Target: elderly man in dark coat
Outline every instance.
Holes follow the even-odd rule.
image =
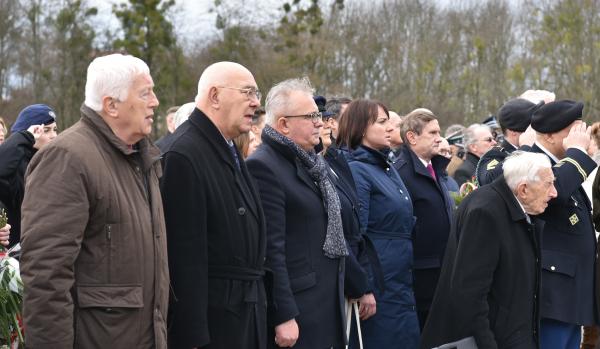
[[[328,168],[323,158],[314,152],[314,148],[319,142],[320,129],[323,125],[322,117],[313,99],[313,91],[308,81],[301,79],[290,79],[277,84],[270,90],[266,100],[267,123],[262,134],[262,144],[248,159],[248,168],[258,183],[267,223],[267,254],[266,265],[273,273],[272,285],[267,285],[267,291],[270,295],[268,319],[270,348],[289,347],[310,349],[343,348],[345,344],[343,325],[343,292],[344,258],[348,253],[343,233],[339,199],[334,185],[329,178]]]
[[[504,162],[504,175],[491,184],[475,191],[466,198],[457,211],[448,243],[442,274],[425,328],[422,335],[421,348],[428,349],[452,342],[471,342],[481,349],[489,348],[535,349],[539,344],[539,302],[541,265],[540,256],[540,241],[543,222],[532,215],[538,215],[546,209],[548,201],[557,196],[550,163],[547,158],[539,154],[516,152]],[[460,343],[451,348],[463,348]]]
[[[245,67],[233,62],[218,62],[206,68],[199,80],[196,107],[186,122],[176,129],[173,140],[164,151],[164,173],[161,183],[168,237],[169,263],[173,290],[169,318],[169,348],[185,349],[198,347],[205,348],[266,348],[266,297],[263,284],[263,265],[266,247],[264,217],[258,193],[242,159],[232,141],[234,137],[250,131],[253,113],[260,104],[260,94],[253,76]]]
[[[449,194],[444,179],[445,169],[450,160],[437,154],[441,140],[440,129],[437,118],[431,111],[424,109],[417,109],[406,116],[402,123],[400,134],[404,140],[404,146],[401,151],[399,159],[394,164],[410,194],[413,205],[414,214],[417,218],[413,231],[414,261],[414,290],[420,326],[421,330],[425,323],[429,309],[437,284],[450,228],[454,203]]]

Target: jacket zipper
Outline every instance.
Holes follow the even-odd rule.
[[[107,281],[110,285],[111,279],[112,259],[112,250],[111,229],[111,224],[107,224],[107,229],[106,234],[108,246],[108,254],[107,259],[108,257]]]

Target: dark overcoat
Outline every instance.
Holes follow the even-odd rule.
[[[237,169],[230,148],[219,131],[202,111],[195,109],[188,120],[176,130],[173,141],[163,154],[164,174],[161,183],[161,188],[165,211],[172,290],[169,314],[169,348],[203,347],[228,349],[233,348],[266,348],[266,297],[262,279],[266,245],[264,218],[257,190],[243,162],[239,163],[242,169]]]
[[[465,160],[463,162],[456,170],[453,177],[456,181],[459,187],[464,183],[471,180],[475,174],[477,166],[479,159],[476,155],[470,152],[467,152]]]
[[[494,146],[481,157],[477,166],[476,175],[477,181],[480,186],[491,183],[492,182],[503,173],[502,164],[505,158],[517,150],[526,151],[530,151],[531,147],[527,145],[520,146],[518,149],[506,140],[503,141],[500,146]]]
[[[533,224],[528,223],[525,214],[502,176],[494,182],[473,192],[462,202],[457,211],[448,242],[442,272],[426,325],[422,333],[421,348],[428,349],[473,335],[480,349],[494,348],[533,349],[538,347],[540,268],[540,237],[543,221],[533,218]]]
[[[28,165],[31,159],[36,152],[34,147],[35,141],[33,135],[27,131],[21,131],[11,135],[4,143],[0,145],[0,201],[5,206],[8,222],[11,226],[9,245],[11,247],[19,242],[21,229],[21,205],[24,197],[25,181],[24,177]]]
[[[344,297],[343,292],[344,258],[329,258],[324,255],[323,246],[325,239],[327,223],[327,215],[320,190],[291,150],[265,137],[263,132],[263,142],[259,147],[247,160],[248,169],[256,180],[265,212],[267,227],[267,254],[266,265],[272,272],[272,284],[267,286],[267,291],[270,295],[268,318],[269,334],[269,348],[276,348],[274,341],[274,327],[294,318],[299,325],[299,337],[294,347],[299,349],[336,348],[343,347],[345,343],[344,325]]]
[[[407,146],[402,149],[399,160],[394,164],[410,194],[412,201],[414,214],[417,218],[413,231],[414,277],[414,289],[421,329],[425,322],[438,280],[450,228],[454,204],[449,194],[445,182],[442,178],[449,160],[442,156],[435,156],[431,161],[437,179],[432,178],[427,169],[412,150]]]
[[[572,324],[591,325],[598,320],[594,289],[595,266],[597,243],[591,215],[591,204],[581,184],[597,165],[586,153],[574,148],[568,148],[564,158],[557,163],[552,160],[557,197],[549,201],[547,209],[541,216],[546,222],[542,243],[542,295],[541,314],[542,318],[548,318]],[[532,148],[532,152],[545,153],[536,143]]]
[[[353,177],[345,156],[345,152],[332,145],[327,150],[324,157],[331,169],[332,179],[335,185],[340,199],[341,209],[342,223],[347,244],[350,248],[350,253],[345,259],[345,273],[344,292],[347,297],[353,299],[359,298],[365,294],[372,292],[371,286],[368,281],[369,272],[371,265],[369,257],[373,259],[377,257],[369,239],[366,240],[361,231],[359,213],[359,204]]]

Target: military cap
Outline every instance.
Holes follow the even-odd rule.
[[[318,107],[320,113],[321,111],[323,118],[327,118],[332,116],[336,114],[335,113],[329,112],[326,110],[326,105],[327,101],[325,97],[321,96],[314,96],[313,98]]]
[[[531,123],[532,114],[545,103],[542,102],[535,104],[523,98],[516,98],[510,100],[500,107],[497,113],[499,123],[502,128],[519,132],[524,132]]]
[[[54,123],[56,118],[55,112],[48,106],[44,104],[35,104],[27,107],[22,110],[19,114],[16,120],[11,129],[11,132],[18,132],[23,130],[27,130],[30,126],[35,125],[48,125]]]
[[[535,111],[532,117],[531,127],[539,133],[550,133],[557,132],[567,127],[576,120],[581,120],[584,103],[571,100],[560,100],[545,104]]]

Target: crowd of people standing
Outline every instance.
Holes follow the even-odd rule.
[[[8,247],[21,242],[20,268],[24,286],[23,318],[27,348],[286,348],[509,348],[576,349],[581,345],[581,327],[599,324],[600,284],[595,225],[600,228],[600,202],[593,217],[590,197],[581,186],[597,167],[600,124],[589,128],[583,121],[584,104],[543,91],[528,91],[500,106],[495,116],[475,125],[451,125],[442,138],[439,113],[420,107],[402,116],[375,99],[317,96],[308,78],[291,78],[273,85],[264,99],[250,70],[235,62],[216,62],[202,72],[195,101],[167,110],[167,135],[153,143],[149,138],[158,103],[151,74],[145,62],[133,56],[115,54],[94,58],[88,69],[80,121],[57,135],[56,115],[50,106],[36,103],[22,110],[5,141],[6,124],[0,124],[0,201],[10,224],[0,228],[0,242]],[[595,201],[600,201],[600,175],[591,186]]]

